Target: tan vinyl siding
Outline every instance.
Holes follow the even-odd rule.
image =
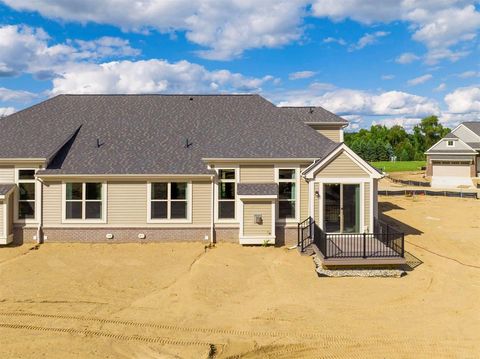
[[[50,226],[59,226],[62,222],[62,182],[45,182],[43,189],[43,224],[45,227]]]
[[[240,182],[245,183],[270,183],[275,181],[274,176],[274,169],[273,165],[240,165]]]
[[[268,236],[272,235],[272,203],[269,201],[262,201],[258,202],[244,202],[243,210],[244,228],[243,232],[243,236]],[[254,220],[254,214],[261,214],[263,219],[263,224],[256,224]]]
[[[300,179],[300,221],[302,221],[308,217],[309,215],[309,197],[308,199],[309,194],[308,189],[309,185],[308,184],[302,176]],[[300,170],[302,171],[305,169],[303,168]]]
[[[347,178],[351,177],[356,178],[364,178],[369,176],[366,172],[343,152],[341,152],[338,156],[333,159],[316,174],[316,177],[321,178]]]
[[[147,224],[147,182],[109,182],[107,185],[108,196],[107,215],[107,220],[109,224],[116,225],[126,225],[139,226]]]
[[[53,182],[47,183],[44,187],[44,201],[43,205],[44,209],[44,227],[50,227],[154,227],[206,227],[210,225],[211,205],[211,182],[192,182],[192,223],[181,224],[157,223],[147,223],[147,182],[135,181],[111,181],[107,183],[107,223],[80,223],[62,224],[62,182]]]
[[[370,184],[365,182],[364,187],[364,226],[369,228],[367,229],[370,230],[370,208],[371,210]],[[362,228],[359,229],[362,231]]]
[[[339,142],[341,141],[340,134],[340,130],[337,128],[320,128],[316,130],[318,131],[317,132],[323,135],[331,140],[335,142]]]
[[[12,166],[0,166],[0,183],[4,183],[2,184],[9,183],[13,183],[15,182],[14,175],[14,167]]]
[[[453,133],[459,138],[463,140],[465,142],[479,142],[480,138],[470,130],[466,127],[464,125],[460,125]]]
[[[7,234],[6,231],[5,233],[6,228],[4,228],[4,221],[7,211],[8,210],[4,210],[5,204],[4,206],[5,202],[4,200],[0,200],[0,238],[6,238]]]
[[[442,139],[433,146],[431,150],[436,151],[445,151],[445,153],[451,152],[452,150],[454,154],[456,152],[454,151],[465,150],[467,153],[472,151],[471,147],[464,143],[458,140],[450,140],[453,141],[454,145],[453,147],[449,147],[447,144],[449,140],[450,139]]]
[[[212,194],[212,186],[210,182],[193,182],[192,185],[193,190],[192,195],[192,216],[193,216],[192,220],[195,225],[211,225],[212,202],[211,198]]]

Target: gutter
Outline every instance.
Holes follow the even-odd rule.
[[[37,239],[37,243],[39,244],[43,243],[43,228],[42,230],[43,224],[43,190],[44,182],[39,178],[37,178],[40,184],[39,199],[39,205],[40,209],[38,214],[38,218]]]
[[[210,239],[210,243],[213,244],[215,243],[214,235],[215,231],[214,212],[215,196],[215,176],[211,176],[211,226]]]

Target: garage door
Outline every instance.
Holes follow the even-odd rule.
[[[446,177],[470,177],[470,166],[467,164],[455,164],[450,165],[441,163],[437,164],[433,163],[433,176]]]

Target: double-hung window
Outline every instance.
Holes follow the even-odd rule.
[[[65,183],[65,220],[102,220],[103,216],[103,187],[102,183]]]
[[[159,182],[150,184],[150,220],[188,220],[188,182]]]
[[[278,211],[278,215],[280,219],[295,219],[296,217],[296,170],[294,169],[278,169],[278,177],[279,195],[278,200],[279,206]]]
[[[236,186],[235,169],[220,169],[218,173],[218,219],[235,219],[235,208]]]
[[[18,172],[18,185],[19,189],[18,206],[18,219],[35,219],[35,195],[36,197],[35,188],[35,169],[19,169]]]

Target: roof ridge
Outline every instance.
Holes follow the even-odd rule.
[[[211,96],[226,96],[224,97],[231,96],[257,96],[262,97],[258,94],[252,93],[238,93],[220,94],[208,93],[204,94],[194,93],[177,94],[169,93],[171,94],[153,93],[127,94],[104,94],[100,93],[94,94],[81,94],[68,93],[64,94],[60,94],[56,96],[95,96],[133,96],[131,97],[138,96],[178,96],[206,96],[204,97]]]

